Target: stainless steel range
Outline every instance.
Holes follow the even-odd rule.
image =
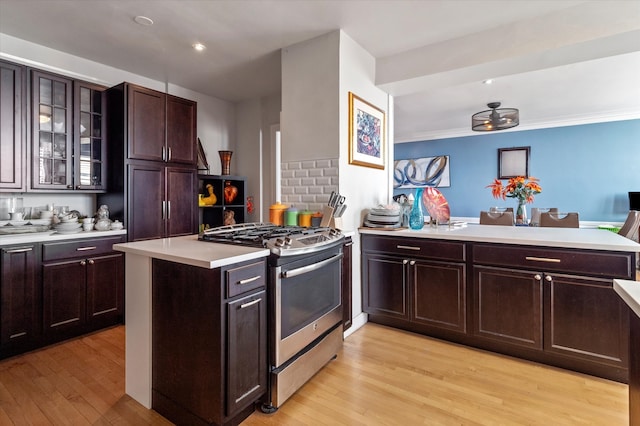
[[[199,240],[228,244],[234,244],[268,248],[271,253],[268,260],[270,278],[268,282],[269,314],[269,353],[270,389],[262,408],[263,412],[273,412],[330,360],[334,358],[342,343],[342,304],[341,300],[342,248],[345,236],[338,230],[327,228],[308,228],[256,223],[249,223],[215,228],[205,231],[199,236]]]

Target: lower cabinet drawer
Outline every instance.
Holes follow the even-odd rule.
[[[227,299],[243,293],[262,287],[266,285],[266,262],[262,260],[260,261],[235,267],[225,271],[225,277],[227,288]]]
[[[482,244],[473,244],[472,262],[476,264],[513,267],[544,271],[557,271],[567,273],[574,273],[598,276],[633,279],[633,275],[635,267],[631,253],[603,252],[592,250],[566,249],[559,249],[535,247]]]
[[[113,252],[113,245],[124,241],[121,236],[114,236],[112,237],[97,238],[58,242],[48,242],[42,244],[42,261],[45,262],[71,258],[80,257],[88,257]]]
[[[465,261],[465,243],[461,242],[454,242],[423,238],[404,238],[373,236],[364,234],[361,238],[362,250],[365,251],[380,252],[386,254],[391,254],[404,256],[426,258],[438,260]]]

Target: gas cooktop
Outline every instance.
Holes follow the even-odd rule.
[[[213,228],[203,231],[199,236],[199,240],[216,243],[231,244],[268,248],[274,254],[280,256],[287,256],[311,253],[317,252],[340,243],[345,238],[340,230],[329,228],[310,228],[295,226],[279,226],[268,223],[246,223]]]

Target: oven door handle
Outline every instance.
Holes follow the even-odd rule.
[[[338,260],[342,259],[343,254],[339,254],[330,258],[307,266],[282,272],[281,277],[285,278],[289,278],[312,272],[325,266]]]

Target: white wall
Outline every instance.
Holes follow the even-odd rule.
[[[393,159],[392,112],[393,100],[389,95],[375,86],[375,58],[360,46],[344,32],[340,31],[340,83],[339,96],[340,112],[339,187],[340,193],[346,197],[348,207],[343,216],[344,229],[356,230],[362,223],[363,218],[368,209],[380,203],[385,204],[390,201],[392,194],[391,178]],[[384,153],[385,159],[385,169],[383,170],[349,164],[349,91],[385,112],[386,116]],[[362,313],[361,256],[360,235],[355,231],[352,261],[353,281],[352,306],[355,326],[359,325],[358,316]]]
[[[339,51],[340,33],[336,31],[283,49],[282,54],[282,114],[281,121],[282,143],[282,162],[297,161],[311,159],[324,159],[337,158],[339,154],[339,102],[338,98],[339,82]]]

